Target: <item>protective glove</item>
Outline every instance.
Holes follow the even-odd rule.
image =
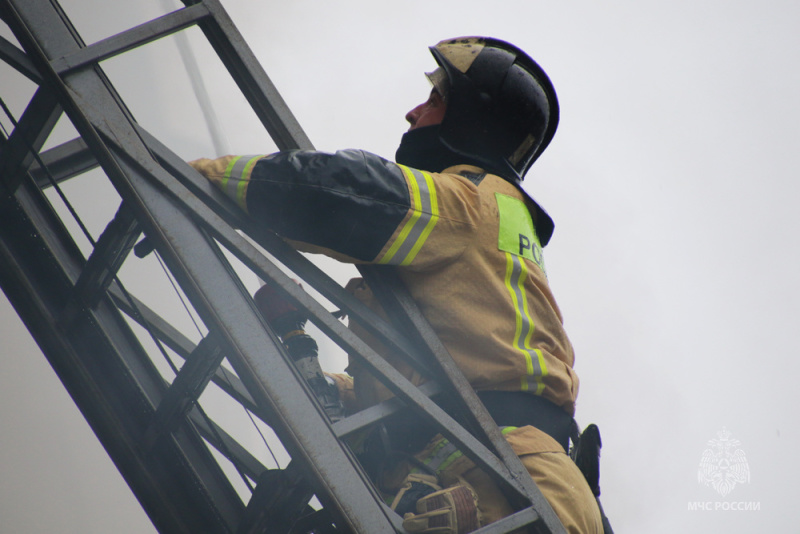
[[[210,159],[203,158],[188,162],[191,166],[215,185],[224,191],[225,190],[222,183],[227,168],[234,156],[227,156],[222,158]]]
[[[442,489],[437,483],[438,481],[436,476],[416,473],[411,473],[403,481],[401,486],[391,505],[391,509],[402,516],[416,511],[417,502],[424,497]]]
[[[226,156],[215,159],[200,159],[188,162],[191,166],[236,202],[243,210],[247,211],[246,195],[249,182],[249,174],[254,164],[261,156]]]
[[[417,501],[417,514],[407,513],[404,517],[403,527],[409,532],[431,534],[465,534],[477,530],[480,526],[480,515],[477,505],[477,496],[472,488],[462,480],[459,484],[431,493]]]

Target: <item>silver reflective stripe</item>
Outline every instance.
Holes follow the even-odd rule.
[[[430,471],[436,473],[437,476],[463,455],[457,448],[456,445],[450,442],[446,438],[442,438],[439,442],[438,448],[435,448],[429,457],[422,461]],[[504,436],[518,427],[512,426],[499,427]],[[416,468],[411,472],[417,472]]]
[[[231,198],[237,199],[240,182],[244,179],[243,174],[252,160],[260,156],[248,155],[246,156],[239,156],[231,168],[229,173],[225,191]]]
[[[444,462],[449,459],[451,455],[459,452],[454,444],[448,441],[445,445],[440,448],[430,459],[426,464],[428,468],[437,473]]]

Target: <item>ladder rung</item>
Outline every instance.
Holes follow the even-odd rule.
[[[204,338],[186,361],[172,383],[158,407],[151,424],[147,430],[144,438],[145,448],[149,450],[159,438],[169,432],[172,425],[188,411],[199,397],[224,357],[213,337],[209,335]]]
[[[197,4],[190,7],[178,10],[93,44],[85,47],[51,62],[51,67],[60,74],[64,75],[70,71],[89,64],[99,62],[183,29],[195,23],[210,14],[204,4]]]

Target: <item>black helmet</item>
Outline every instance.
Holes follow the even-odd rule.
[[[521,182],[528,169],[549,144],[556,130],[559,117],[559,108],[555,91],[548,77],[541,67],[520,49],[504,41],[482,37],[463,37],[441,41],[430,49],[441,69],[429,76],[448,104],[439,132],[440,140],[453,152],[478,161],[489,170],[515,183]]]

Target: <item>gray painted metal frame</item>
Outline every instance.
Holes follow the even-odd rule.
[[[187,7],[86,47],[58,4],[48,0],[0,0],[0,14],[24,49],[0,41],[0,57],[40,86],[8,140],[0,145],[0,284],[157,528],[164,532],[287,532],[315,494],[324,508],[303,521],[309,525],[332,522],[340,532],[402,532],[401,520],[381,500],[343,438],[405,407],[428,419],[497,482],[518,512],[479,531],[504,532],[526,526],[534,532],[563,532],[563,527],[391,269],[363,266],[362,273],[390,311],[391,325],[374,315],[314,265],[264,228],[257,228],[223,196],[134,120],[97,62],[195,24],[200,27],[280,149],[313,147],[218,1],[184,1]],[[331,425],[220,249],[220,244],[307,314],[313,324],[373,372],[397,397]],[[141,234],[156,249],[210,332],[197,346],[123,289],[115,276]],[[86,259],[42,194],[42,189],[100,165],[124,202]],[[286,470],[269,470],[203,413],[196,401],[210,380],[272,427],[293,460]],[[422,388],[413,386],[234,229],[239,228],[310,285],[400,353],[430,381]],[[170,385],[161,376],[122,314],[126,315],[187,361]],[[257,486],[246,506],[205,443],[210,443]],[[66,113],[81,137],[39,154],[62,111]],[[454,400],[458,409],[450,416],[430,397],[437,393]],[[233,366],[236,377],[219,365],[224,358]]]

